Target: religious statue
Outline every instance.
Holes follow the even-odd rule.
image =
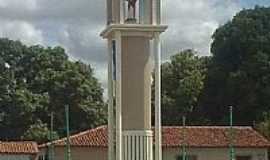
[[[135,8],[136,6],[136,4],[137,0],[126,0],[128,1],[128,5],[129,9],[130,7]]]
[[[135,19],[136,13],[136,4],[137,0],[126,0],[128,3],[128,16],[129,14],[128,19]]]

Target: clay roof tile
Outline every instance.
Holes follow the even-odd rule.
[[[230,128],[221,126],[190,126],[185,128],[177,126],[170,126],[166,127],[162,127],[162,147],[178,147],[184,144],[188,145],[190,147],[196,147],[200,148],[207,147],[205,148],[220,147],[228,147],[230,142]],[[107,128],[106,126],[102,126],[95,129],[91,129],[74,135],[70,137],[70,142],[71,146],[90,147],[107,147],[108,141]],[[234,142],[234,146],[242,148],[248,147],[255,148],[266,148],[270,147],[270,142],[251,127],[233,127]],[[65,138],[52,142],[57,146],[65,146],[66,142],[66,138]],[[46,147],[51,143],[49,143],[38,146],[41,147]],[[184,141],[183,137],[183,132],[185,132],[186,137]]]
[[[28,141],[20,142],[6,142],[0,141],[0,155],[1,153],[8,154],[37,154],[39,152],[37,143],[35,142]]]

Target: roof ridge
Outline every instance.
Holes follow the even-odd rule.
[[[77,133],[69,137],[71,138],[75,138],[82,135],[92,132],[97,131],[97,130],[105,128],[105,125],[100,126],[95,128],[90,129],[80,132]],[[67,138],[65,137],[61,139],[63,139],[63,140]]]
[[[100,129],[106,128],[106,125],[104,125],[94,128],[83,131],[75,134],[71,136],[70,135],[70,139],[78,137],[83,135],[88,134],[92,132],[94,132]],[[43,147],[53,144],[55,144],[63,142],[68,138],[66,137],[62,137],[64,138],[61,138],[57,140],[55,140],[51,142],[49,142],[39,145],[39,147]]]
[[[199,126],[193,125],[195,126],[192,125],[190,126],[162,126],[162,128],[184,128],[182,127],[191,128],[230,128],[230,126],[209,126],[211,125],[207,126]],[[250,126],[231,126],[234,128],[241,128],[250,129],[254,129]]]
[[[270,146],[270,141],[268,139],[265,135],[259,133],[259,131],[257,131],[257,130],[253,128],[253,130],[254,130],[256,135],[260,137],[269,143]]]

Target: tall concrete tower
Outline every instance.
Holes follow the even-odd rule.
[[[109,141],[108,160],[153,160],[153,156],[156,160],[161,160],[161,130],[160,87],[160,57],[161,51],[160,38],[160,34],[166,30],[167,26],[161,25],[161,12],[161,0],[107,0],[107,26],[100,36],[108,40],[108,68],[109,72],[108,79],[108,95],[109,99],[108,122],[108,133]],[[151,90],[152,76],[153,70],[155,73],[155,145],[153,145],[153,135],[151,123]],[[155,150],[155,154],[153,155],[153,149]]]

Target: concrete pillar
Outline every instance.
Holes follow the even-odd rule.
[[[122,52],[122,37],[121,32],[117,31],[115,32],[116,48],[116,71],[117,69],[116,76],[116,160],[122,160],[122,119],[122,62],[121,58]]]
[[[162,132],[161,127],[162,129],[161,120],[161,48],[159,32],[154,35],[154,47],[153,52],[154,50],[155,64],[155,160],[161,160],[162,158],[162,138]]]
[[[120,24],[124,24],[125,22],[125,1],[127,0],[120,0],[119,6],[120,5],[119,7],[120,11]]]
[[[113,57],[112,52],[114,52],[112,46],[113,41],[110,39],[107,40],[108,50],[108,96],[109,100],[108,107],[108,160],[115,160],[115,153],[114,142],[115,138],[114,131],[115,124],[114,107],[113,100],[114,102],[114,92],[113,94],[114,88],[114,81],[112,77],[113,77]]]

